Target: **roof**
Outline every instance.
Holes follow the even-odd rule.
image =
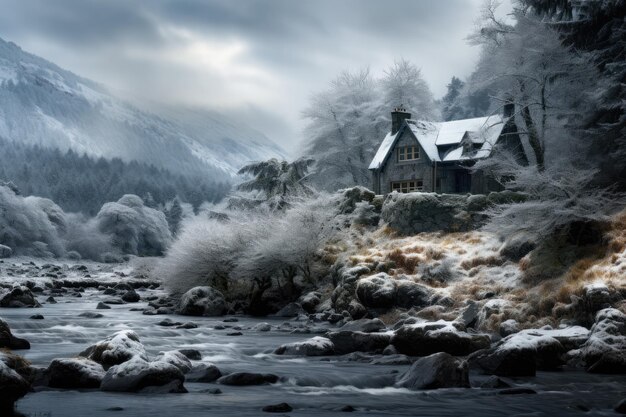
[[[508,119],[500,115],[444,122],[434,122],[406,120],[401,129],[395,134],[387,133],[368,169],[378,169],[383,166],[400,134],[408,127],[411,131],[431,161],[442,162],[450,162],[472,160],[484,158],[489,156],[493,147],[498,140],[502,131]],[[470,145],[471,152],[464,152],[464,144]]]

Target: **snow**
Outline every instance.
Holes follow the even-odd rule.
[[[562,343],[571,342],[567,344],[574,344],[581,345],[589,336],[589,330],[580,326],[572,326],[559,329],[526,329],[504,338],[498,348],[500,350],[537,349],[539,346],[553,344],[555,340]]]
[[[379,169],[382,165],[393,144],[395,141],[397,133],[392,135],[389,131],[380,146],[371,163],[370,164],[368,169]]]
[[[451,162],[465,160],[481,159],[489,156],[493,147],[497,141],[506,123],[507,119],[498,114],[492,116],[436,123],[431,122],[407,120],[407,125],[415,136],[430,160],[438,162]],[[383,164],[395,142],[397,134],[392,136],[389,132],[383,141],[368,169],[379,169]],[[462,142],[467,132],[470,143],[481,144],[481,147],[470,153],[464,155]],[[440,146],[449,146],[458,145],[447,152],[440,157]]]

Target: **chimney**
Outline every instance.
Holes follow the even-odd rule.
[[[503,109],[503,116],[508,118],[509,117],[513,117],[515,113],[515,106],[514,102],[510,101],[508,101],[504,104]]]
[[[391,135],[396,134],[400,128],[404,120],[411,118],[411,114],[406,111],[402,106],[393,109],[391,113],[392,126],[391,127]]]

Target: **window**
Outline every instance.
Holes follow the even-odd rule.
[[[404,146],[397,149],[398,153],[398,162],[402,162],[407,161],[416,160],[420,158],[419,150],[419,146]]]
[[[419,179],[420,180],[413,180],[394,182],[391,183],[391,191],[396,191],[400,193],[409,193],[419,191],[423,191],[423,180]]]

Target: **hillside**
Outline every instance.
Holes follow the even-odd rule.
[[[98,157],[119,158],[125,161],[138,160],[179,173],[207,174],[217,178],[232,177],[245,162],[285,156],[285,152],[264,135],[241,122],[218,113],[201,110],[180,110],[166,109],[158,113],[145,111],[113,95],[102,85],[69,72],[44,59],[26,52],[13,43],[0,39],[0,137],[22,143],[74,151]]]

